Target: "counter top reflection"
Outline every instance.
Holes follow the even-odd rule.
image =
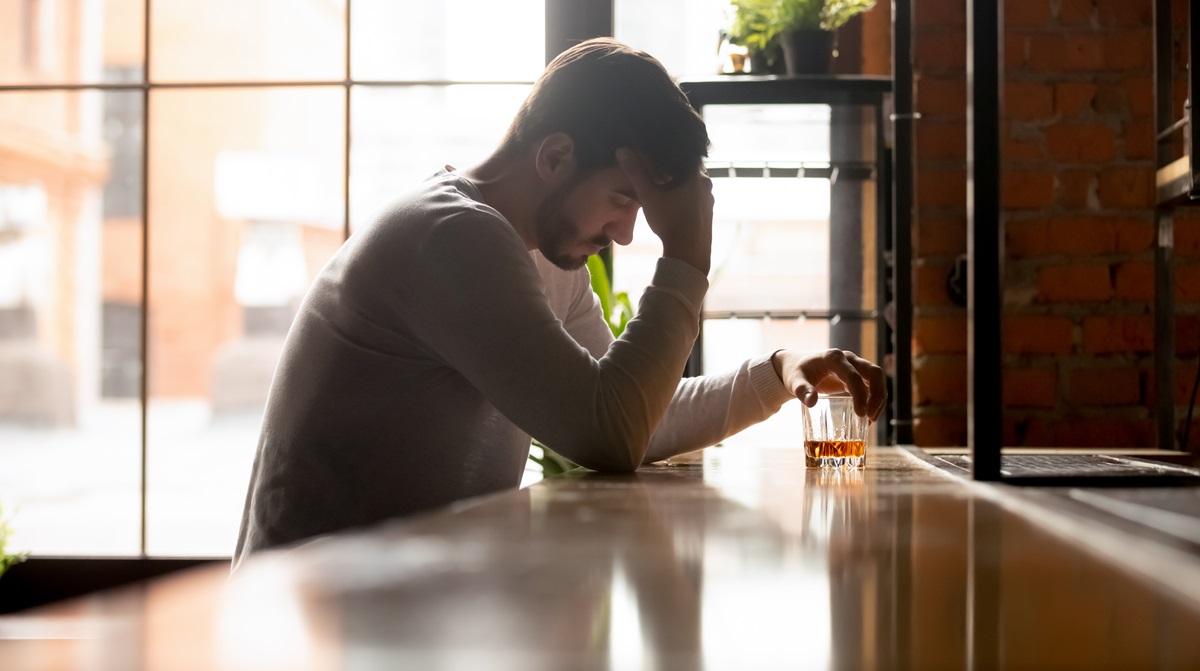
[[[685,459],[621,476],[586,474],[540,482],[532,487],[479,500],[453,510],[317,541],[292,550],[261,555],[229,579],[224,565],[205,568],[125,589],[0,619],[0,666],[16,669],[723,669],[1200,668],[1200,606],[1162,581],[1147,580],[1005,505],[975,486],[951,478],[892,448],[872,451],[866,471],[826,472],[804,469],[803,453],[788,449],[716,447]]]

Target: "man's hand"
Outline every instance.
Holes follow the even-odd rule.
[[[683,179],[655,174],[645,157],[633,150],[622,148],[616,154],[620,166],[630,179],[650,227],[663,243],[663,255],[680,259],[689,263],[707,275],[711,261],[712,221],[714,200],[711,180],[700,171]]]
[[[848,351],[831,349],[821,354],[807,356],[790,350],[781,350],[772,355],[772,363],[784,386],[806,405],[812,407],[816,402],[819,392],[826,393],[849,392],[853,399],[856,414],[876,420],[883,409],[887,400],[885,374],[880,367]]]

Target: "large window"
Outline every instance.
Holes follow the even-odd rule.
[[[706,77],[717,74],[723,66],[718,56],[723,27],[727,25],[731,11],[731,0],[613,0],[616,38],[654,55],[673,76],[680,78]]]
[[[298,301],[317,272],[352,229],[417,180],[447,164],[468,165],[490,153],[543,64],[543,2],[372,0],[335,0],[21,0],[0,7],[0,420],[0,504],[15,516],[13,545],[39,554],[172,555],[217,556],[232,552],[270,376]]]
[[[465,167],[490,153],[544,63],[544,0],[353,0],[22,0],[0,4],[0,504],[14,519],[14,546],[41,554],[222,556],[232,551],[269,381],[294,310],[315,274],[349,234],[414,182],[447,164]],[[836,339],[829,319],[787,316],[790,310],[838,310],[832,264],[837,193],[826,179],[748,179],[719,177],[713,284],[705,314],[705,370],[718,371],[780,346],[820,349]],[[707,108],[716,164],[828,162],[838,115],[829,106]],[[726,0],[615,0],[616,36],[660,57],[675,76],[713,75]],[[633,246],[616,250],[616,285],[636,293],[645,285],[660,249],[643,221]],[[790,440],[798,419],[785,416],[756,428]]]

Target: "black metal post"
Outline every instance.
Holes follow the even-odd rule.
[[[829,181],[830,198],[829,221],[829,307],[836,314],[845,309],[863,309],[863,221],[862,182],[839,179],[835,171]],[[831,162],[835,165],[849,161],[861,161],[863,157],[863,110],[857,107],[833,106],[830,111],[829,144]],[[834,318],[829,324],[829,347],[847,350],[870,356],[861,350],[862,323]]]
[[[1160,204],[1155,208],[1156,230],[1156,241],[1154,259],[1155,290],[1154,309],[1154,330],[1155,334],[1154,363],[1155,367],[1157,447],[1162,450],[1176,450],[1174,385],[1175,339],[1174,317],[1173,226],[1173,206]]]
[[[1173,198],[1165,203],[1161,197],[1156,200],[1155,216],[1156,240],[1154,259],[1155,291],[1154,296],[1154,360],[1156,399],[1155,409],[1157,448],[1164,450],[1175,449],[1174,364],[1175,351],[1174,340],[1173,252]],[[1173,134],[1166,131],[1176,123],[1176,114],[1173,108],[1172,39],[1171,0],[1154,0],[1154,67],[1156,150],[1156,169],[1165,166],[1173,159],[1172,142]]]
[[[875,308],[878,314],[875,324],[876,341],[875,362],[882,367],[885,363],[889,342],[892,338],[892,331],[886,318],[888,295],[889,275],[888,252],[891,246],[890,235],[891,230],[890,207],[892,181],[890,159],[885,136],[886,123],[883,105],[881,104],[872,110],[874,137],[874,160],[878,168],[875,182],[875,252],[873,261],[875,269]],[[897,443],[891,433],[892,408],[886,407],[877,427],[878,441],[880,445]]]
[[[1196,109],[1197,101],[1196,96],[1200,87],[1200,76],[1197,72],[1197,67],[1200,67],[1200,9],[1192,1],[1189,5],[1188,32],[1189,53],[1187,62],[1188,74],[1188,107],[1185,113],[1188,123],[1187,151],[1190,158],[1191,185],[1188,196],[1194,200],[1200,198],[1200,166],[1197,162],[1200,157],[1200,135],[1195,122],[1197,118]]]
[[[1000,479],[1002,409],[1001,384],[1001,327],[1003,255],[1003,234],[1000,217],[1000,112],[1003,97],[1001,88],[1003,0],[972,0],[967,5],[967,75],[968,95],[967,192],[968,320],[967,364],[968,380],[968,445],[971,455],[972,478],[991,482]]]
[[[351,61],[352,49],[352,0],[346,0],[344,8],[345,32],[346,41],[344,54],[345,62],[345,67],[344,71],[345,81],[343,88],[344,99],[343,156],[343,177],[342,184],[343,206],[343,240],[349,239],[351,232],[350,189],[351,177],[352,113],[353,71]]]
[[[893,157],[892,286],[894,313],[893,327],[894,345],[894,382],[892,392],[894,439],[895,444],[911,444],[913,440],[911,379],[912,373],[911,347],[912,329],[912,282],[911,269],[912,249],[911,228],[914,186],[913,143],[915,115],[913,104],[912,13],[910,0],[893,0]]]

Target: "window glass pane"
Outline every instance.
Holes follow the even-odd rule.
[[[673,76],[680,78],[713,76],[721,70],[718,54],[721,38],[721,31],[725,26],[730,0],[615,0],[615,37],[631,46],[646,51],[659,60]]]
[[[827,309],[829,305],[829,225],[828,220],[829,186],[827,180],[727,178],[716,178],[714,182],[713,250],[709,292],[706,297],[705,309],[707,313],[755,310]],[[633,241],[629,246],[614,249],[614,283],[617,291],[627,291],[635,303],[650,280],[663,247],[640,213]]]
[[[720,205],[720,218],[714,210],[714,242],[712,280],[705,304],[706,312],[823,309],[829,307],[829,223],[828,219],[829,185],[827,179],[788,179],[734,178],[714,180],[714,195]]]
[[[86,0],[82,2],[70,2],[66,0],[7,0],[0,4],[0,84],[62,84],[140,82],[143,62],[143,0]]]
[[[356,80],[495,81],[534,81],[544,68],[544,0],[447,0],[436,2],[409,0],[355,0],[351,6],[353,39],[351,44],[352,74]]]
[[[519,85],[455,85],[400,87],[356,86],[352,90],[351,228],[360,227],[390,201],[447,164],[463,170],[486,158],[497,146],[530,87]]]
[[[158,90],[151,97],[149,213],[150,239],[148,466],[148,551],[153,554],[219,555],[232,553],[268,386],[290,321],[311,280],[343,240],[344,88]]]
[[[793,163],[798,162],[828,162],[830,158],[830,126],[832,110],[828,105],[705,105],[703,112],[712,143],[709,159],[709,164],[726,164],[732,162],[760,167],[767,162]]]
[[[345,76],[345,0],[154,0],[151,13],[151,57],[150,76],[153,81],[258,81],[343,80]]]
[[[0,498],[6,514],[15,512],[13,546],[39,554],[136,554],[139,550],[141,427],[140,403],[141,343],[141,91],[0,93],[0,124],[22,142],[0,144]]]
[[[771,311],[824,310],[829,309],[829,182],[821,179],[716,178],[714,184],[713,252],[709,291],[703,308],[706,315],[714,316],[738,313],[748,316]],[[614,249],[614,289],[628,292],[635,305],[650,280],[663,247],[640,213],[632,244]],[[729,355],[737,362],[761,352],[767,344],[758,331],[747,331],[754,320],[740,320],[745,323],[728,333],[745,335],[739,340],[729,340],[719,348],[706,348],[705,371],[719,371]],[[827,347],[827,328],[811,324],[801,331],[805,342],[788,345],[816,349]],[[771,333],[786,332],[789,319],[774,319]],[[732,342],[743,343],[731,349]],[[720,321],[708,319],[706,325]]]
[[[710,319],[704,320],[704,347],[703,370],[708,373],[720,373],[734,369],[747,359],[786,348],[807,351],[819,351],[829,348],[829,321],[814,319]],[[788,403],[769,421],[754,425],[724,442],[731,444],[742,442],[798,448],[802,435],[802,419],[799,403]]]
[[[828,309],[829,303],[830,182],[827,178],[830,158],[830,107],[822,105],[714,105],[703,108],[712,144],[708,164],[713,175],[762,175],[769,164],[794,177],[715,177],[712,284],[706,301],[706,311]],[[615,282],[618,289],[628,291],[635,300],[652,275],[655,260],[661,253],[661,245],[640,219],[632,246],[615,250]],[[800,177],[800,168],[807,166],[826,170],[826,178]]]
[[[827,167],[830,159],[830,107],[821,105],[714,105],[703,108],[713,145],[707,165],[714,171],[725,166],[732,177],[715,179],[713,281],[706,302],[707,312],[819,309],[829,308],[830,181],[826,178],[801,177],[800,166]],[[796,170],[795,177],[765,178],[767,167]]]

